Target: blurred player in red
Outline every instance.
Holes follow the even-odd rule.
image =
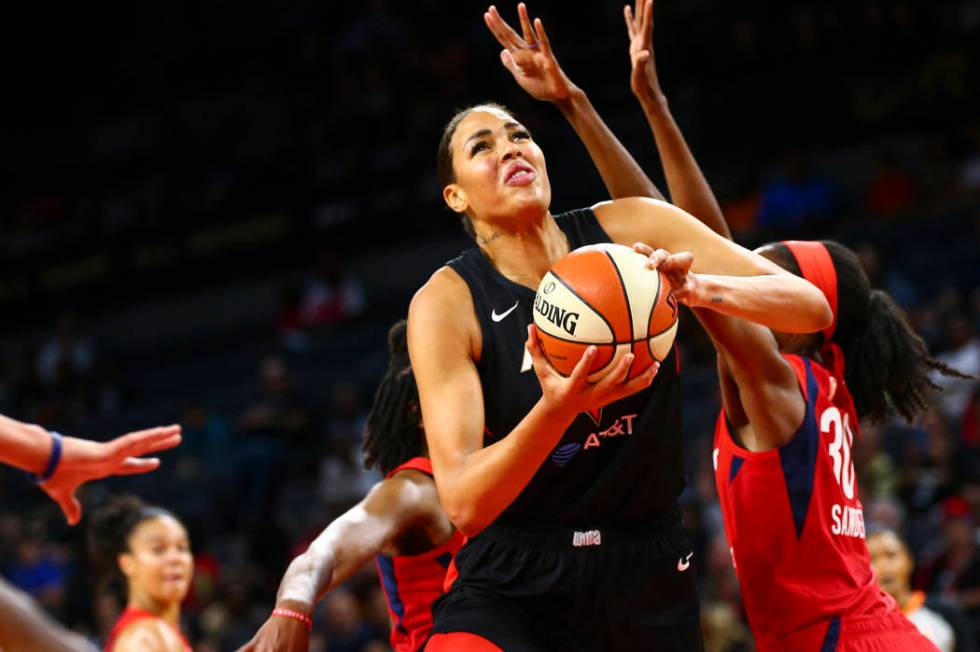
[[[176,447],[181,441],[181,428],[175,425],[130,433],[106,442],[97,442],[61,435],[37,425],[24,423],[0,414],[0,461],[31,473],[35,481],[60,507],[69,523],[73,525],[80,520],[82,509],[75,493],[87,482],[115,475],[130,475],[152,471],[160,465],[159,459],[140,456]],[[51,652],[89,650],[93,648],[79,636],[70,632],[50,619],[29,597],[0,579],[0,648],[9,652],[46,650]]]
[[[431,605],[440,596],[450,560],[462,544],[463,536],[452,526],[439,501],[425,449],[415,379],[407,355],[406,321],[396,323],[389,332],[390,361],[368,417],[364,446],[367,468],[378,467],[386,476],[361,502],[331,523],[306,551],[292,562],[281,583],[274,612],[242,652],[307,651],[314,603],[342,583],[374,556],[391,618],[391,643],[396,652],[414,652],[422,648],[432,626]]]
[[[89,539],[93,556],[103,569],[111,569],[113,577],[121,574],[126,586],[127,605],[111,631],[105,646],[105,652],[190,652],[191,648],[180,627],[180,607],[189,590],[193,569],[193,558],[187,533],[182,523],[170,512],[162,508],[145,504],[135,496],[117,496],[95,513],[90,526]]]
[[[882,420],[890,404],[908,420],[928,408],[929,372],[957,373],[930,357],[922,340],[912,331],[889,296],[871,287],[853,252],[835,242],[784,242],[764,246],[759,253],[810,281],[824,293],[834,312],[834,321],[824,332],[796,336],[775,332],[752,323],[701,310],[695,310],[717,348],[723,407],[715,434],[714,469],[727,534],[748,617],[760,652],[901,651],[936,650],[896,608],[894,601],[877,586],[870,564],[851,453],[860,418]],[[674,201],[723,235],[731,237],[715,198],[672,119],[657,78],[652,49],[652,0],[638,0],[635,11],[626,8],[633,71],[632,86],[652,127]],[[669,276],[674,269],[675,294],[682,303],[687,292],[698,292],[698,280],[665,253],[639,247]]]

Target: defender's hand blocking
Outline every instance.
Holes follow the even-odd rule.
[[[630,41],[629,51],[632,68],[630,84],[634,94],[642,103],[656,103],[665,101],[657,73],[652,42],[653,20],[653,0],[636,0],[634,11],[628,4],[624,8],[624,15],[628,34]]]
[[[540,17],[533,20],[533,28],[524,3],[519,3],[518,10],[523,36],[519,35],[500,15],[495,6],[490,6],[484,17],[486,25],[503,48],[500,55],[502,63],[511,73],[519,85],[535,99],[555,102],[567,99],[576,88],[561,69],[551,49],[549,41]]]
[[[642,243],[633,244],[633,250],[647,257],[648,261],[646,265],[649,270],[659,270],[672,286],[672,292],[677,301],[691,307],[701,306],[702,294],[702,287],[696,274],[690,271],[693,261],[693,254],[689,252],[683,252],[676,254],[671,254],[663,249],[654,250],[651,246]]]
[[[631,353],[623,356],[612,371],[594,383],[588,381],[589,370],[597,350],[595,346],[588,347],[568,377],[564,377],[555,371],[541,350],[536,326],[529,324],[526,346],[532,358],[533,366],[546,401],[555,409],[568,414],[577,414],[594,410],[631,395],[649,386],[659,370],[661,363],[655,362],[642,373],[631,380],[626,380],[635,356]]]
[[[156,469],[160,463],[159,458],[143,458],[144,455],[172,448],[181,442],[181,428],[178,424],[129,433],[107,442],[97,442],[71,437],[63,437],[62,457],[52,478],[39,486],[60,506],[71,526],[77,524],[81,516],[81,505],[75,494],[84,483],[114,475],[129,475],[145,473]]]

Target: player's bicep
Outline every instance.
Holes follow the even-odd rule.
[[[468,338],[473,326],[467,319],[475,321],[475,315],[458,307],[469,303],[460,300],[458,288],[448,287],[444,284],[423,288],[413,300],[410,308],[408,336],[410,357],[418,388],[425,434],[437,484],[442,492],[447,480],[451,480],[465,462],[467,455],[483,447],[484,409],[482,387]]]
[[[693,272],[700,273],[741,276],[789,273],[770,261],[721,236],[694,217],[672,204],[646,198],[630,198],[596,205],[594,209],[603,226],[615,242],[629,246],[637,242],[643,242],[655,248],[662,248],[673,253],[688,251],[694,253]]]
[[[751,425],[757,437],[765,441],[768,447],[778,446],[788,440],[799,427],[805,412],[805,404],[795,372],[790,364],[782,355],[770,330],[753,323],[705,310],[697,310],[697,315],[711,336],[719,355],[719,376],[722,382],[726,407],[735,426],[747,420]],[[726,382],[735,384],[737,391],[724,392]],[[737,399],[737,405],[728,405]]]
[[[332,522],[320,537],[312,543],[307,554],[330,557],[335,559],[330,583],[331,587],[344,581],[382,550],[385,546],[422,520],[427,515],[422,492],[414,483],[395,477],[383,481],[374,486],[364,499]]]

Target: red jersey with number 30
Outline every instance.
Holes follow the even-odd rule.
[[[812,650],[794,646],[793,652],[818,652],[837,636],[830,621],[855,616],[884,616],[897,611],[894,601],[877,586],[866,545],[862,505],[859,498],[851,450],[859,426],[853,402],[844,381],[842,354],[834,345],[823,350],[826,367],[808,358],[792,355],[783,356],[793,367],[806,400],[806,415],[794,438],[778,449],[753,453],[739,446],[731,435],[724,410],[718,418],[713,453],[716,485],[723,513],[724,523],[750,626],[755,634],[759,652],[790,649],[781,638],[809,627],[817,635]]]
[[[375,557],[376,564],[392,623],[390,642],[395,652],[415,652],[421,648],[432,628],[432,604],[443,592],[443,583],[451,561],[463,543],[464,537],[457,529],[447,542],[429,551],[420,554],[391,556],[380,554]],[[427,458],[417,457],[402,464],[386,475],[387,479],[404,470],[415,470],[433,476],[431,462]]]

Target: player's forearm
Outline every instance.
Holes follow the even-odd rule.
[[[277,595],[277,606],[298,610],[308,615],[312,613],[317,599],[329,590],[333,573],[333,555],[323,550],[315,551],[312,545],[310,549],[297,557],[291,562],[281,582]]]
[[[27,596],[0,579],[0,648],[7,652],[34,652],[42,650],[46,652],[96,652],[96,648],[76,634],[69,632],[46,615]]]
[[[706,308],[723,314],[748,320],[782,332],[795,333],[807,333],[819,331],[829,326],[832,320],[832,313],[825,297],[817,288],[804,279],[790,275],[768,275],[743,277],[702,274],[698,276],[699,291],[694,301],[686,303],[693,308]]]
[[[48,432],[40,426],[28,424],[0,415],[0,461],[33,473],[41,473],[47,464],[52,448],[52,439]]]
[[[576,87],[567,99],[555,103],[572,126],[585,146],[612,199],[635,196],[642,196],[663,199],[662,195],[640,166],[599,116],[584,91]]]
[[[714,231],[731,240],[731,234],[717,200],[670,111],[668,103],[663,95],[658,99],[641,99],[641,105],[653,134],[663,167],[672,203],[692,214]]]
[[[436,479],[441,501],[450,519],[459,530],[468,536],[475,535],[496,519],[520,494],[540,467],[577,415],[549,407],[542,398],[509,434],[491,445],[467,454],[449,474],[438,475],[438,466]]]

